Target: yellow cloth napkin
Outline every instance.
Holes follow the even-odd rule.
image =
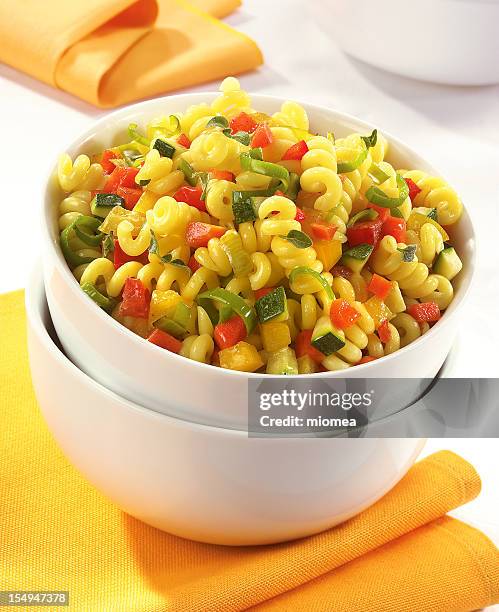
[[[62,89],[98,106],[111,107],[158,94],[253,69],[263,62],[260,50],[251,39],[214,18],[225,16],[239,6],[239,0],[82,0],[1,0],[0,5],[0,60],[49,84]]]
[[[0,355],[0,401],[2,409],[0,480],[0,590],[19,589],[70,590],[70,611],[93,612],[232,612],[254,607],[261,610],[332,612],[467,612],[499,601],[499,553],[482,533],[444,514],[477,496],[481,481],[471,465],[447,450],[418,462],[389,494],[358,516],[333,529],[299,541],[263,547],[219,547],[187,541],[159,531],[119,511],[90,486],[62,456],[39,414],[30,381],[26,350],[24,308],[22,291],[0,296],[0,328],[3,334]]]

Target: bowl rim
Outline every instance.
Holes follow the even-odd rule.
[[[44,200],[39,219],[42,227],[43,258],[46,262],[47,245],[50,245],[51,260],[67,282],[68,288],[77,296],[80,301],[87,300],[89,307],[94,308],[95,315],[117,332],[129,338],[131,342],[143,342],[142,349],[164,360],[183,360],[185,367],[200,368],[223,371],[223,375],[247,379],[260,379],[268,374],[224,369],[205,363],[198,362],[160,348],[134,333],[105,312],[85,296],[63,257],[58,241],[52,240],[49,229],[49,221],[50,207],[55,205],[50,196],[51,182],[57,167],[57,159],[49,161],[44,188]],[[388,368],[391,361],[418,349],[422,342],[431,342],[435,335],[455,317],[469,293],[475,277],[477,254],[475,227],[465,205],[460,222],[468,226],[471,243],[470,256],[466,267],[461,272],[460,284],[451,303],[451,313],[446,311],[439,321],[426,333],[404,347],[380,359]],[[210,102],[221,92],[209,91],[207,92],[185,93],[159,97],[128,105],[105,114],[95,121],[82,133],[65,147],[65,151],[76,151],[102,127],[155,107],[166,101],[180,104],[179,108],[186,108],[190,105]],[[371,131],[377,127],[353,115],[325,106],[310,103],[297,99],[293,99],[304,107],[313,123],[313,113],[323,113],[335,115],[337,119],[356,124],[358,128]],[[384,129],[376,128],[380,130],[389,143],[403,150],[426,168],[424,172],[432,172],[437,176],[445,178],[434,165],[403,141]],[[344,370],[284,376],[280,375],[271,375],[276,378],[292,379],[305,376],[313,378],[342,377]],[[265,102],[279,106],[288,99],[279,96],[264,94],[250,93],[253,103]],[[369,372],[380,365],[376,360],[355,366],[356,377],[361,371],[369,378]]]

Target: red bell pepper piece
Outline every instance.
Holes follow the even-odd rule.
[[[250,133],[254,132],[258,125],[256,121],[252,117],[242,111],[240,114],[233,118],[230,122],[230,127],[233,134],[239,131],[242,131]]]
[[[276,287],[264,287],[260,289],[254,291],[254,293],[256,300],[257,300],[264,296],[273,290]]]
[[[305,214],[302,209],[301,209],[298,207],[296,207],[296,213],[294,219],[299,222],[302,223],[305,219],[306,218]]]
[[[178,137],[177,141],[180,145],[188,149],[190,148],[191,144],[191,142],[187,136],[183,133]]]
[[[235,178],[234,174],[232,172],[220,170],[213,169],[209,171],[213,179],[222,180],[233,182]]]
[[[114,151],[108,149],[103,152],[100,163],[105,173],[108,174],[112,173],[117,166],[109,160],[120,158],[119,154]]]
[[[246,338],[246,328],[243,319],[238,315],[234,315],[225,322],[217,324],[214,329],[214,338],[217,345],[220,350],[231,347]]]
[[[130,316],[138,318],[148,318],[150,303],[150,292],[139,279],[129,278],[125,282],[122,297],[122,301],[120,305],[119,312],[120,316]]]
[[[188,262],[188,266],[191,270],[192,274],[193,273],[198,270],[201,266],[197,260],[195,258],[192,254]]]
[[[273,136],[270,128],[267,123],[259,124],[254,133],[251,140],[250,145],[253,148],[259,148],[257,147],[265,148],[273,142]]]
[[[378,213],[378,217],[382,220],[382,222],[386,221],[391,215],[390,210],[389,208],[385,207],[378,206],[370,202],[367,202],[367,207],[372,209],[376,212]]]
[[[305,355],[309,355],[315,363],[321,363],[325,359],[325,355],[322,353],[311,344],[312,330],[303,330],[298,333],[295,342],[295,351],[297,357],[301,357]]]
[[[370,362],[375,360],[378,358],[371,356],[363,356],[359,362],[358,363],[358,364],[362,364]]]
[[[300,140],[300,141],[288,148],[288,150],[283,154],[282,160],[301,160],[303,157],[309,150],[308,146],[304,140]]]
[[[211,238],[219,238],[226,232],[226,228],[201,222],[193,222],[188,224],[186,232],[186,240],[189,246],[193,248],[206,247]]]
[[[116,166],[110,175],[102,190],[106,193],[116,193],[118,186],[132,188],[136,188],[135,178],[139,171],[139,168],[129,167],[125,168]]]
[[[379,217],[374,220],[356,223],[351,227],[347,229],[347,239],[351,247],[361,244],[369,244],[376,246],[380,239],[382,234],[382,222]]]
[[[201,199],[202,192],[202,188],[200,187],[183,186],[172,196],[176,201],[187,203],[187,204],[196,208],[201,211],[206,211],[205,201]]]
[[[404,219],[391,216],[385,220],[382,227],[382,236],[389,235],[394,237],[398,243],[405,243],[406,239],[406,223]]]
[[[421,190],[415,182],[409,178],[404,179],[409,189],[409,196],[412,203],[416,197],[421,191]]]
[[[118,239],[114,239],[113,261],[114,263],[115,269],[117,269],[127,262],[133,261],[137,261],[145,265],[149,262],[148,257],[148,250],[137,256],[131,256],[125,253],[120,247]]]
[[[142,189],[138,188],[134,188],[119,186],[116,190],[116,194],[122,197],[125,201],[124,205],[127,210],[132,210],[139,200],[143,193]]]
[[[314,238],[321,240],[332,240],[336,232],[336,227],[332,225],[328,225],[317,223],[311,223],[311,230]]]
[[[388,325],[388,320],[384,319],[377,331],[378,331],[378,335],[382,343],[385,344],[390,341],[391,337],[391,331]]]
[[[182,346],[182,342],[171,335],[164,331],[159,329],[155,329],[149,336],[147,340],[152,343],[171,352],[178,353],[180,352]]]
[[[429,301],[431,302],[420,303],[414,304],[408,307],[407,311],[418,323],[425,322],[434,322],[439,320],[441,316],[440,310],[438,306],[435,302]]]
[[[330,270],[331,274],[336,277],[342,277],[347,279],[347,280],[351,278],[353,274],[353,271],[349,268],[340,264],[337,264]]]
[[[333,301],[330,307],[330,318],[334,326],[340,329],[351,327],[360,316],[360,313],[354,308],[344,299],[340,298]]]
[[[376,296],[381,300],[385,300],[393,287],[392,282],[379,275],[375,273],[372,276],[367,288],[372,293]]]

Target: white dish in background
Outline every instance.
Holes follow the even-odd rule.
[[[121,396],[158,412],[204,424],[243,429],[247,428],[247,386],[249,378],[262,376],[218,368],[181,357],[145,341],[120,324],[94,304],[80,288],[65,261],[59,246],[58,215],[58,201],[62,197],[54,175],[47,182],[43,214],[44,274],[48,305],[57,334],[66,353],[77,366],[95,380]],[[442,318],[428,333],[399,351],[378,360],[346,370],[309,375],[315,378],[415,378],[414,385],[408,385],[402,397],[394,400],[391,389],[384,384],[373,383],[379,407],[382,398],[387,398],[378,417],[391,413],[414,401],[421,393],[420,378],[432,379],[440,369],[451,347],[458,325],[458,313],[473,276],[475,252],[474,231],[468,214],[465,209],[461,221],[448,230],[463,262],[463,270],[457,278],[455,297]],[[68,154],[93,153],[109,146],[122,136],[131,121],[142,125],[156,116],[185,110],[189,105],[213,100],[217,94],[198,93],[174,96],[147,101],[124,108],[102,118],[68,147]],[[374,126],[343,113],[312,105],[304,104],[310,118],[312,129],[324,133],[332,130],[339,137],[355,131],[369,133],[377,127],[385,134],[390,143],[389,159],[398,167],[418,168],[437,175],[441,173],[403,143],[383,131],[382,126]],[[279,109],[284,99],[261,95],[252,95],[254,108],[270,113]]]
[[[453,85],[484,85],[499,83],[499,38],[497,31],[499,20],[499,0],[493,0],[381,0],[359,0],[354,4],[346,0],[312,0],[311,11],[320,27],[347,53],[365,62],[395,73],[418,79]]]
[[[425,443],[420,439],[388,439],[248,438],[247,432],[204,426],[158,414],[117,396],[81,372],[58,348],[47,331],[51,326],[40,269],[33,274],[26,296],[29,356],[33,383],[40,408],[56,440],[69,460],[102,493],[124,511],[158,528],[179,536],[210,543],[234,545],[263,544],[298,538],[322,531],[351,517],[379,499],[401,479],[416,459]]]

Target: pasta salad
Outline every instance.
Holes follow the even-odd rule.
[[[387,161],[388,143],[378,131],[342,137],[314,133],[305,110],[296,102],[286,102],[271,116],[252,108],[251,98],[231,76],[222,82],[220,95],[212,103],[192,106],[183,113],[159,117],[142,128],[130,123],[126,141],[89,157],[61,155],[57,176],[65,197],[59,205],[60,245],[68,265],[88,297],[126,327],[156,346],[194,360],[233,370],[289,375],[341,370],[389,355],[426,333],[453,300],[453,280],[463,267],[445,229],[459,221],[463,206],[456,192],[441,179],[413,169],[396,169]]]

